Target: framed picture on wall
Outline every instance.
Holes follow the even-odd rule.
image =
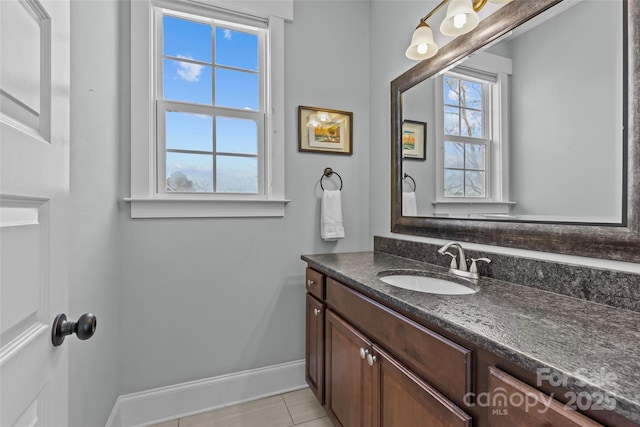
[[[402,126],[403,158],[421,160],[426,160],[426,138],[427,124],[428,123],[410,120],[404,120]]]
[[[352,155],[353,153],[352,131],[353,127],[353,112],[340,111],[322,108],[298,106],[298,151],[315,152]]]

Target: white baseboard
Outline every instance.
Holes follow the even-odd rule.
[[[133,427],[144,426],[195,414],[230,405],[270,396],[306,387],[304,371],[305,360],[301,360],[195,381],[120,396],[117,400],[105,427]]]

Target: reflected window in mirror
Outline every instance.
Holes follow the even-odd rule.
[[[490,114],[491,103],[484,102],[490,90],[491,83],[487,81],[478,81],[453,73],[446,73],[443,78],[444,146],[444,176],[443,197],[448,198],[487,198],[486,190],[488,166],[486,156],[491,149],[491,141],[486,119]]]
[[[493,214],[508,215],[511,204],[508,191],[508,119],[509,75],[511,71],[511,61],[507,58],[482,52],[463,66],[459,66],[437,77],[435,81],[436,142],[435,197],[433,204],[435,216],[461,215],[468,216]]]

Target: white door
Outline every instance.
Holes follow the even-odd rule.
[[[0,426],[68,426],[68,346],[53,347],[51,339],[51,326],[55,315],[67,311],[68,249],[67,209],[69,193],[69,44],[70,12],[68,0],[0,0],[0,289]]]

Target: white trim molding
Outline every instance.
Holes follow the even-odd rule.
[[[285,206],[291,200],[274,200],[260,199],[250,200],[246,199],[228,200],[184,199],[165,199],[143,198],[139,199],[125,198],[124,201],[131,202],[131,218],[209,218],[214,217],[218,218],[241,217],[284,217]]]
[[[178,195],[159,192],[156,183],[158,175],[157,131],[155,120],[155,90],[158,78],[154,66],[156,29],[154,23],[154,9],[170,3],[174,9],[205,14],[214,13],[209,9],[216,3],[222,3],[231,9],[231,5],[248,6],[256,2],[218,2],[214,0],[187,1],[183,0],[168,3],[160,0],[131,1],[131,183],[130,196],[123,199],[131,205],[131,218],[246,217],[284,216],[286,204],[290,201],[285,199],[285,155],[284,72],[285,60],[284,19],[279,16],[265,16],[267,28],[266,40],[265,89],[267,101],[264,129],[266,135],[261,159],[264,169],[260,175],[262,181],[259,195],[241,195],[247,203],[239,203],[237,195],[195,193]],[[276,2],[267,1],[260,13],[266,13],[270,6],[276,6],[277,13],[286,15],[286,19],[292,19],[292,1]],[[239,13],[243,11],[231,10]]]
[[[300,360],[229,374],[121,396],[117,399],[105,427],[142,427],[220,408],[300,389],[306,387],[305,376],[305,360]]]
[[[198,3],[246,14],[253,16],[265,18],[272,16],[277,16],[287,21],[292,22],[294,18],[294,7],[293,0],[206,0],[188,0],[194,3]]]

